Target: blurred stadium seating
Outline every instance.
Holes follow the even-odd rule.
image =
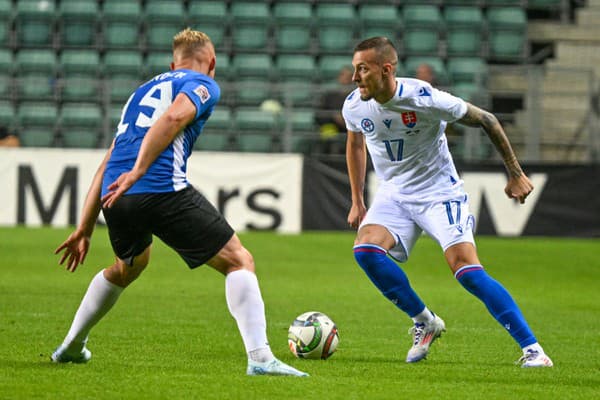
[[[208,32],[216,45],[218,56],[217,78],[223,89],[222,102],[206,127],[207,133],[199,149],[226,151],[319,151],[310,141],[318,141],[318,129],[312,121],[322,88],[334,82],[339,68],[350,63],[352,48],[357,41],[368,36],[384,34],[396,41],[400,56],[399,74],[412,75],[418,63],[427,62],[434,66],[440,87],[486,106],[490,104],[488,88],[490,68],[496,65],[522,65],[530,62],[530,49],[527,34],[529,12],[550,10],[549,17],[564,22],[572,17],[574,3],[564,0],[449,0],[309,1],[271,0],[267,1],[117,0],[0,0],[0,122],[17,131],[27,146],[106,147],[112,138],[120,107],[138,83],[169,68],[171,37],[185,26]],[[269,99],[279,100],[284,106],[283,114],[274,114],[260,109],[260,104]],[[282,132],[292,137],[282,141]]]

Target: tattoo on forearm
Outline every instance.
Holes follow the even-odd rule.
[[[464,125],[473,127],[477,127],[481,125],[481,120],[480,113],[476,111],[480,111],[479,109],[472,107],[468,107],[467,112],[458,122]]]
[[[498,119],[491,113],[469,104],[467,112],[464,117],[458,121],[466,126],[482,127],[502,158],[509,174],[515,177],[521,176],[523,172],[520,166],[510,143]]]

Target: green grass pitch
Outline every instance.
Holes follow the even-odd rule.
[[[280,235],[269,233],[251,233],[239,235],[254,255],[265,301],[270,343],[277,357],[311,374],[309,378],[245,376],[246,359],[237,328],[225,305],[223,277],[206,266],[191,272],[173,252],[155,239],[151,264],[141,278],[125,291],[114,309],[94,328],[88,345],[94,356],[87,365],[55,365],[49,362],[50,352],[61,342],[91,277],[113,260],[105,229],[97,229],[87,261],[74,275],[58,266],[53,251],[71,230],[44,228],[1,228],[0,233],[0,399],[401,399],[405,398],[442,399],[600,399],[600,241],[596,239],[506,239],[479,237],[478,244],[480,256],[489,273],[503,283],[517,300],[536,335],[556,365],[551,369],[524,370],[513,364],[520,355],[520,349],[487,312],[482,304],[455,282],[435,242],[422,237],[405,267],[412,284],[427,304],[446,321],[447,331],[433,346],[427,360],[410,366],[403,361],[410,344],[410,320],[379,294],[352,259],[352,233],[306,233],[299,235]],[[337,353],[325,361],[295,359],[287,348],[287,328],[296,315],[312,309],[326,313],[338,324],[341,339]]]

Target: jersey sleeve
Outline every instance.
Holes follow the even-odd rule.
[[[351,118],[351,109],[354,105],[351,101],[355,94],[353,93],[348,96],[342,107],[342,115],[345,122],[346,128],[348,131],[357,132],[362,132],[361,128],[354,123]]]
[[[195,119],[197,119],[207,111],[212,109],[218,101],[220,97],[220,89],[217,83],[213,80],[207,77],[203,78],[195,79],[189,81],[184,84],[180,92],[186,94],[196,107],[196,114]]]
[[[432,105],[432,112],[435,117],[445,121],[452,122],[461,118],[467,113],[467,105],[464,100],[449,93],[432,87],[431,89]]]

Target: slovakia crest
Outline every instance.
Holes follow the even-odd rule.
[[[407,112],[402,112],[401,114],[402,120],[405,126],[409,127],[407,128],[414,128],[417,122],[417,116],[415,112],[413,111],[409,111]]]
[[[368,118],[364,118],[361,122],[361,126],[363,130],[369,133],[374,131],[375,126],[372,120]]]

